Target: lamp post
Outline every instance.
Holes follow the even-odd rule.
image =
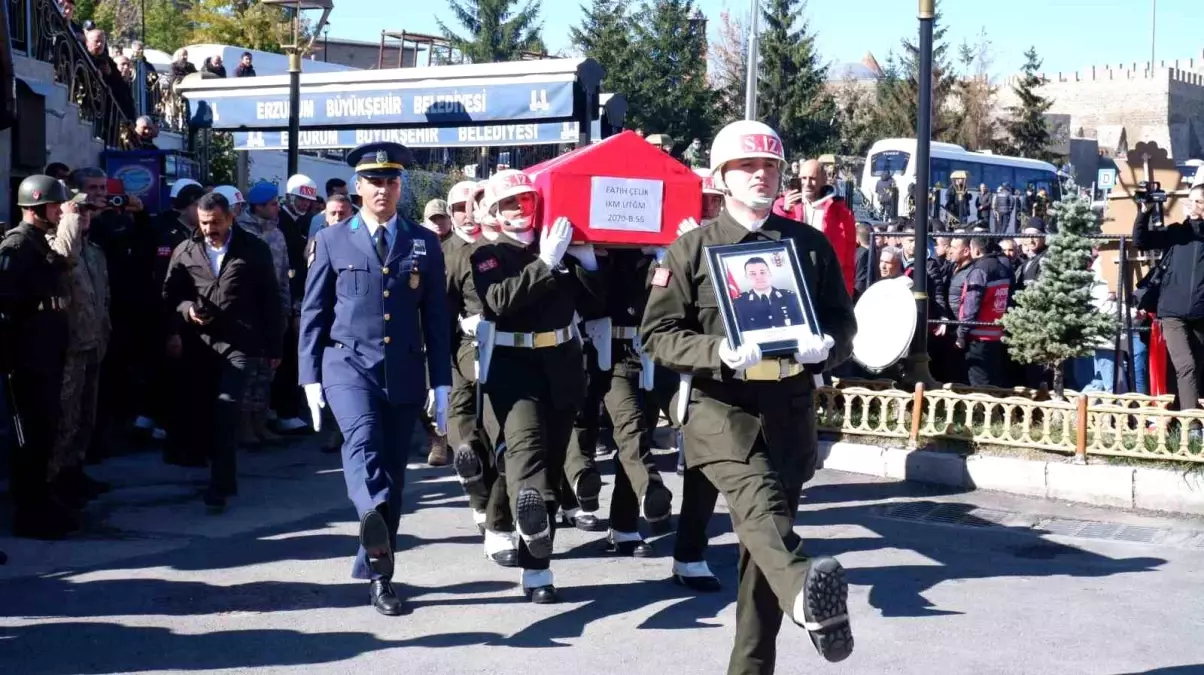
[[[300,78],[303,54],[308,53],[316,36],[321,32],[333,8],[333,0],[261,0],[262,4],[281,6],[293,10],[292,22],[293,34],[292,44],[283,46],[289,58],[289,94],[288,173],[290,177],[298,172],[299,135],[300,121]],[[300,45],[300,11],[313,9],[322,9],[321,17],[310,33],[308,42],[304,45]]]
[[[919,100],[916,139],[916,174],[914,188],[916,201],[914,274],[913,289],[917,316],[916,329],[905,364],[905,378],[910,384],[922,383],[927,387],[936,384],[929,371],[928,339],[928,309],[927,268],[929,225],[929,204],[930,156],[932,128],[932,104],[933,36],[935,17],[935,0],[919,0],[918,16],[920,32],[918,60]]]

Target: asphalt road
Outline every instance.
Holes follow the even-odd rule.
[[[242,456],[240,494],[225,515],[207,516],[197,498],[205,472],[164,466],[153,453],[120,457],[93,471],[119,488],[89,507],[86,533],[68,542],[40,543],[0,537],[0,547],[13,559],[0,569],[0,674],[75,675],[107,673],[510,674],[639,675],[724,672],[734,629],[735,539],[722,504],[711,525],[710,564],[726,585],[723,593],[695,597],[668,581],[672,535],[656,541],[660,557],[643,560],[613,558],[600,551],[602,533],[559,531],[553,568],[564,602],[554,606],[531,606],[517,589],[518,573],[487,562],[465,501],[450,471],[411,465],[398,565],[400,590],[411,611],[399,619],[382,617],[367,606],[367,585],[348,578],[356,530],[336,459],[306,445]],[[845,663],[830,666],[816,655],[803,631],[787,623],[779,639],[778,673],[1106,675],[1123,673],[1204,674],[1204,521],[1124,513],[986,493],[958,493],[825,471],[807,488],[797,525],[812,552],[837,555],[848,569],[856,653]],[[665,455],[666,481],[679,497],[681,485]]]

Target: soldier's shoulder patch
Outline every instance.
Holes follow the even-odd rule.
[[[476,263],[476,270],[481,273],[487,272],[491,270],[495,269],[500,265],[497,259],[493,257],[489,257]]]
[[[157,255],[161,257],[169,257],[172,253],[172,248],[169,246],[160,246],[157,250]]]
[[[669,269],[665,267],[660,267],[655,270],[651,283],[654,285],[662,288],[667,286],[671,278],[671,273]]]

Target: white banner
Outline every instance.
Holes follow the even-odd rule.
[[[661,219],[664,184],[658,180],[605,177],[593,177],[591,181],[590,216],[589,228],[602,230],[657,233],[661,231]]]

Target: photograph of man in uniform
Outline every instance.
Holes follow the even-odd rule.
[[[802,305],[789,268],[781,264],[777,266],[779,273],[775,278],[774,271],[764,255],[755,255],[745,259],[742,266],[744,279],[751,285],[751,290],[741,292],[732,302],[739,330],[743,332],[805,325]],[[737,276],[732,272],[738,259],[729,259],[725,264],[729,272],[728,276],[729,282]],[[778,257],[784,254],[774,253]]]

